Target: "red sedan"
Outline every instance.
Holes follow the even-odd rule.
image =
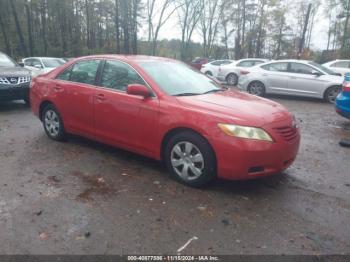
[[[278,103],[237,91],[226,90],[211,79],[183,63],[171,59],[137,56],[100,55],[75,59],[47,74],[35,78],[32,83],[30,95],[32,110],[41,119],[45,131],[51,139],[62,141],[67,133],[75,134],[128,150],[153,158],[164,161],[171,174],[180,181],[191,186],[202,186],[217,177],[228,179],[250,179],[278,173],[290,166],[296,158],[300,141],[300,132],[291,113]]]

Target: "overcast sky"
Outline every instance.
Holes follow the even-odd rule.
[[[312,34],[311,47],[314,49],[321,50],[326,49],[327,43],[327,27],[328,29],[327,21],[324,16],[324,10],[321,4],[315,17],[314,25]],[[180,29],[178,25],[178,18],[176,12],[162,28],[161,28],[159,36],[159,40],[166,39],[181,39],[181,34]],[[191,40],[197,42],[203,42],[199,33],[195,31]],[[141,38],[146,39],[147,35],[147,28],[145,25],[141,30],[140,34]],[[234,47],[234,42],[232,38],[231,44],[230,47]],[[314,1],[308,0],[312,3]],[[291,1],[295,3],[295,1],[291,0]]]

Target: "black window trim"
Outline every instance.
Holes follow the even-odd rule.
[[[128,63],[118,59],[110,59],[106,58],[108,59],[103,59],[101,60],[101,64],[99,69],[97,72],[97,76],[96,81],[97,79],[96,86],[94,86],[98,89],[105,89],[111,91],[117,92],[118,93],[122,93],[126,94],[126,91],[120,90],[113,88],[105,87],[101,85],[103,71],[106,63],[108,61],[114,61],[122,63],[128,66],[135,71],[144,82],[148,88],[151,92],[151,96],[149,97],[157,97],[157,95],[153,90],[150,85],[141,75],[133,66]]]
[[[71,83],[73,83],[90,86],[96,88],[97,86],[97,82],[99,70],[101,66],[101,64],[104,60],[100,58],[92,58],[88,59],[85,59],[77,61],[74,63],[70,65],[61,71],[56,75],[55,80],[63,81]],[[99,64],[95,75],[94,84],[90,84],[86,83],[76,82],[71,80],[71,74],[73,69],[76,64],[83,62],[90,61],[92,61],[95,60],[99,61]],[[67,80],[59,79],[58,77],[66,71],[69,70],[69,79]]]

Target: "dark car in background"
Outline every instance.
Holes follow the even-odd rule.
[[[198,70],[201,70],[202,66],[203,65],[208,63],[214,60],[210,60],[206,58],[205,58],[198,57],[194,59],[190,62],[190,66]]]
[[[27,103],[29,103],[29,88],[31,80],[31,71],[20,66],[12,59],[3,53],[0,52],[0,102],[4,101],[19,100],[23,100]]]

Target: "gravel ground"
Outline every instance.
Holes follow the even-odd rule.
[[[350,122],[336,115],[332,106],[318,100],[270,97],[286,106],[301,121],[302,141],[300,152],[294,165],[281,175],[258,180],[241,182],[227,181],[218,181],[204,190],[188,188],[169,179],[166,170],[159,162],[77,137],[70,137],[67,143],[54,142],[47,138],[39,121],[22,102],[0,103],[0,254],[175,254],[189,239],[196,237],[180,254],[349,254],[350,248],[350,149],[338,146],[340,138],[350,137]]]

